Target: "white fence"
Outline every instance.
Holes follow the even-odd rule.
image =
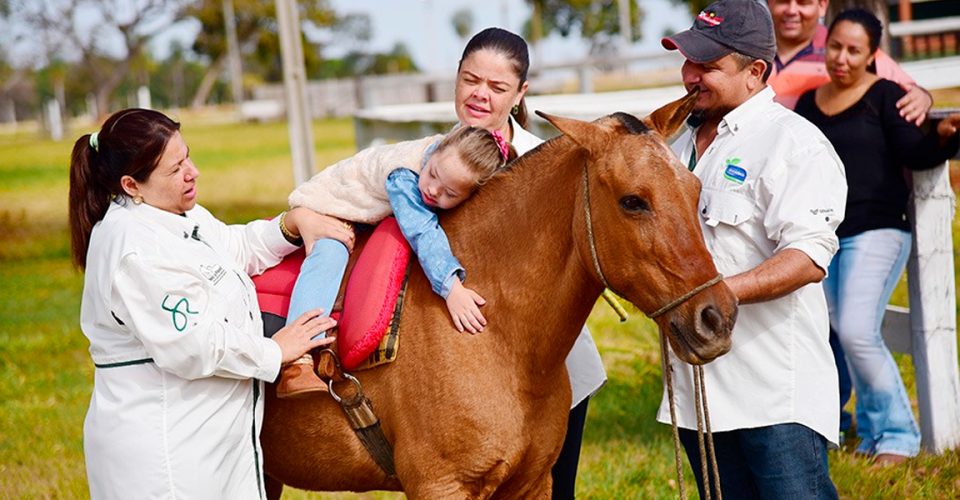
[[[907,269],[910,309],[889,306],[883,322],[883,335],[889,347],[896,351],[911,354],[914,367],[923,447],[934,454],[960,447],[960,371],[958,367],[955,276],[952,231],[952,223],[955,212],[955,198],[949,180],[949,165],[930,170],[913,172],[913,194],[910,206],[911,217],[913,221],[913,243]]]

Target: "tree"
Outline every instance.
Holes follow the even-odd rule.
[[[542,37],[546,37],[555,32],[565,37],[577,32],[582,37],[591,41],[591,53],[605,52],[616,49],[614,39],[620,32],[617,0],[527,0],[533,8],[533,15],[524,28],[524,35],[535,43]],[[630,1],[630,10],[631,42],[641,39],[641,24],[644,13],[635,1]]]
[[[451,21],[455,32],[464,44],[466,40],[473,32],[474,18],[472,10],[464,8],[455,12],[451,17]]]
[[[110,97],[116,88],[124,81],[132,63],[140,58],[149,39],[183,18],[185,5],[191,0],[6,0],[8,11],[22,22],[20,40],[33,39],[35,63],[38,68],[55,58],[70,62],[80,62],[90,75],[98,113],[102,116],[108,114]]]
[[[250,63],[244,66],[259,70],[267,81],[278,81],[282,78],[275,6],[275,0],[234,0],[237,36],[241,53],[250,59]],[[226,41],[222,5],[219,0],[203,0],[188,9],[187,14],[200,22],[202,27],[192,47],[193,51],[209,60],[209,68],[192,100],[192,106],[197,107],[206,102],[209,93],[224,68],[226,61]],[[303,23],[304,43],[314,49],[304,51],[305,62],[308,72],[320,66],[320,36],[322,30],[336,25],[339,19],[325,0],[298,1],[300,19]]]
[[[0,50],[0,88],[0,123],[16,121],[16,112],[13,95],[16,89],[26,81],[27,72],[25,67],[13,67],[10,63],[8,50]],[[0,46],[7,47],[12,45],[14,35],[10,21],[10,0],[0,0]]]
[[[706,7],[712,3],[717,0],[671,0],[673,4],[683,5],[687,5],[691,14],[695,16]],[[766,1],[764,0],[758,0],[761,1]]]

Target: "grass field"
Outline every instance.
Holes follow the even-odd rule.
[[[71,142],[52,143],[22,132],[0,134],[0,399],[0,498],[86,498],[87,494],[82,448],[82,424],[92,385],[93,367],[78,322],[82,275],[70,265],[66,211],[67,175]],[[651,322],[634,313],[628,322],[619,324],[607,307],[600,303],[589,321],[611,379],[590,404],[577,492],[581,498],[671,498],[677,495],[670,427],[655,423],[654,416],[659,400],[661,387],[656,334]],[[275,214],[284,207],[292,181],[286,129],[282,124],[237,125],[205,115],[182,115],[183,132],[202,175],[199,186],[200,201],[223,220],[238,222]],[[960,455],[955,451],[939,457],[923,454],[902,468],[876,469],[847,449],[830,452],[831,473],[843,498],[960,498]],[[318,165],[328,164],[353,152],[352,126],[348,120],[328,120],[314,123]],[[288,490],[285,498],[378,498],[398,495],[317,494]],[[909,358],[897,358],[913,398],[915,391]],[[92,129],[93,125],[71,131],[72,138]],[[685,483],[694,488],[689,469]],[[894,302],[905,302],[902,289]]]

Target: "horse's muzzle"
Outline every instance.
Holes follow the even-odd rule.
[[[724,286],[721,293],[714,294],[717,300],[703,300],[696,304],[690,304],[692,311],[682,308],[669,316],[669,335],[667,335],[674,353],[685,362],[696,365],[701,365],[707,363],[729,351],[731,347],[733,327],[737,314],[737,304],[730,291]]]

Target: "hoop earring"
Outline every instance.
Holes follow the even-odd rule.
[[[136,205],[139,205],[143,203],[143,197],[139,194],[132,196],[133,203]]]
[[[517,115],[518,114],[520,110],[519,105],[514,105],[511,110],[511,114],[513,115]]]

